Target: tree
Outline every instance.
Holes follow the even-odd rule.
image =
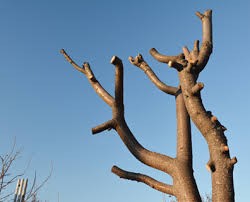
[[[11,185],[17,182],[18,178],[20,178],[24,176],[26,169],[24,171],[17,174],[12,173],[12,169],[15,167],[15,163],[20,156],[21,152],[20,150],[16,150],[15,144],[15,140],[14,143],[10,151],[3,155],[0,155],[0,161],[1,159],[0,167],[1,171],[0,172],[0,202],[13,200],[14,193],[14,189],[10,190],[11,189]],[[39,192],[44,186],[50,178],[52,174],[53,168],[51,165],[51,169],[49,174],[42,182],[38,183],[37,182],[36,171],[30,188],[26,194],[22,195],[23,199],[21,200],[24,202],[39,202],[38,198],[38,194]],[[28,164],[27,168],[30,165]]]
[[[211,172],[212,180],[212,200],[216,202],[226,201],[230,202],[234,200],[233,170],[234,165],[237,161],[236,157],[232,158],[230,156],[226,137],[224,133],[226,129],[211,112],[206,110],[202,102],[201,91],[204,87],[203,83],[197,81],[200,74],[206,65],[212,52],[213,45],[212,36],[212,11],[208,10],[203,13],[195,12],[202,24],[202,43],[200,47],[198,40],[194,41],[194,48],[190,51],[184,46],[181,54],[173,56],[162,55],[154,48],[150,49],[150,54],[159,62],[167,64],[178,72],[179,86],[177,87],[170,86],[162,82],[143,58],[141,54],[135,57],[129,57],[129,61],[143,71],[157,88],[169,95],[175,96],[177,120],[177,152],[176,157],[172,157],[158,153],[150,151],[142,146],[136,139],[126,123],[124,115],[123,92],[123,61],[116,56],[112,57],[111,62],[115,67],[115,95],[113,96],[108,93],[97,80],[88,63],[84,63],[82,67],[76,64],[68,54],[62,48],[61,52],[69,63],[76,69],[85,75],[95,91],[112,110],[112,118],[108,121],[93,128],[91,133],[96,134],[106,130],[114,129],[119,135],[123,142],[132,154],[141,162],[151,167],[169,174],[173,179],[173,185],[163,183],[143,174],[126,171],[116,166],[112,166],[112,172],[122,178],[136,181],[144,183],[159,191],[175,196],[178,201],[196,201],[194,202],[202,201],[196,182],[193,175],[192,148],[190,118],[206,140],[208,146],[210,158],[206,167]]]

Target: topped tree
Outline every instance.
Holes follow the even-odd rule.
[[[136,139],[126,123],[124,115],[123,92],[123,61],[116,56],[112,57],[111,62],[115,67],[115,95],[113,96],[107,92],[97,80],[88,63],[84,63],[82,67],[76,64],[66,52],[62,48],[61,52],[69,63],[76,69],[84,74],[95,91],[112,109],[112,118],[106,122],[93,128],[91,133],[96,134],[106,130],[114,129],[119,135],[121,139],[128,149],[138,160],[147,165],[163,172],[171,176],[173,180],[173,184],[165,184],[145,174],[126,171],[116,166],[112,166],[112,172],[122,178],[136,181],[144,183],[157,190],[175,196],[179,202],[199,202],[201,199],[193,174],[192,148],[190,118],[206,140],[208,146],[210,158],[206,166],[212,177],[212,200],[215,202],[230,202],[234,201],[233,171],[234,165],[237,161],[236,157],[232,158],[230,156],[226,136],[223,134],[226,129],[211,112],[206,110],[202,102],[200,91],[205,87],[203,83],[197,82],[200,73],[205,67],[212,52],[213,45],[212,36],[212,11],[208,10],[203,13],[195,12],[202,24],[202,43],[200,47],[198,40],[194,41],[194,48],[190,51],[187,47],[183,47],[182,53],[175,56],[169,56],[161,54],[154,48],[150,49],[150,53],[157,61],[167,64],[178,72],[179,83],[179,87],[170,86],[161,81],[144,59],[141,54],[135,57],[129,57],[129,61],[143,71],[157,88],[169,95],[175,96],[177,120],[177,148],[176,157],[172,157],[151,151],[142,146]]]

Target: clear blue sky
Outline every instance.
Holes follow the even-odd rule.
[[[40,194],[40,199],[55,202],[59,192],[60,202],[102,202],[162,202],[162,194],[140,183],[122,180],[110,172],[112,166],[117,165],[124,169],[147,174],[165,182],[171,182],[169,177],[138,162],[127,150],[115,132],[105,132],[95,136],[91,136],[91,128],[111,118],[111,111],[92,90],[85,77],[71,67],[59,52],[62,47],[78,62],[88,61],[100,82],[112,94],[114,85],[114,67],[108,63],[113,55],[117,55],[123,60],[125,68],[125,106],[127,122],[137,138],[147,149],[175,156],[175,135],[176,131],[174,98],[167,95],[156,89],[143,72],[130,64],[126,58],[141,53],[163,81],[173,85],[178,84],[175,71],[153,60],[148,52],[153,46],[163,53],[179,54],[183,45],[191,46],[194,40],[201,38],[201,22],[193,13],[213,8],[214,52],[206,68],[201,75],[199,81],[204,82],[205,87],[202,93],[204,103],[207,109],[212,111],[228,129],[226,133],[230,147],[231,155],[238,158],[234,174],[235,178],[236,202],[246,202],[249,198],[250,175],[249,170],[250,164],[248,151],[250,139],[249,119],[250,109],[249,49],[250,43],[250,4],[248,0],[236,1],[232,0],[222,1],[168,1],[160,0],[156,1],[74,0],[70,1],[60,0],[24,0],[20,1],[0,0],[0,90],[1,94],[0,105],[0,154],[7,152],[16,136],[17,147],[22,149],[22,158],[15,164],[20,171],[31,157],[31,164],[25,176],[31,179],[36,169],[40,181],[49,173],[51,160],[54,166],[53,176]],[[205,165],[208,160],[207,145],[195,128],[193,134],[195,175],[202,194],[210,193],[210,174],[205,170]]]

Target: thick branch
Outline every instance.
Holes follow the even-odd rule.
[[[203,83],[197,83],[197,79],[198,75],[206,65],[210,55],[212,51],[212,12],[209,10],[203,14],[197,13],[198,17],[202,20],[203,35],[202,40],[203,40],[201,49],[198,55],[198,61],[192,68],[196,71],[186,71],[186,70],[179,72],[179,78],[181,87],[183,94],[185,105],[190,116],[193,122],[200,131],[206,140],[209,148],[210,160],[207,165],[207,168],[211,171],[212,179],[212,195],[213,201],[234,201],[233,172],[229,151],[229,148],[227,147],[222,148],[223,145],[227,146],[227,139],[223,132],[224,130],[222,126],[219,122],[216,117],[210,115],[205,108],[202,102],[200,91],[203,87]],[[192,52],[188,53],[187,49],[184,48],[185,58],[188,60],[189,64],[195,59],[195,55],[192,50]],[[194,50],[197,51],[198,49],[197,41],[194,46]]]
[[[115,65],[115,102],[117,106],[118,107],[123,109],[123,65],[121,59],[116,56],[113,56],[110,63],[114,65]]]
[[[177,159],[181,160],[186,162],[190,167],[189,169],[192,169],[192,148],[191,131],[190,118],[188,113],[184,102],[182,93],[180,92],[176,97],[176,107],[177,127]]]
[[[102,86],[95,77],[88,63],[84,63],[83,67],[82,68],[76,64],[66,52],[63,48],[61,51],[61,52],[69,63],[76,69],[81,72],[88,78],[89,82],[95,91],[103,100],[105,102],[110,106],[112,107],[113,103],[114,103],[114,99]]]
[[[178,88],[166,85],[166,84],[161,81],[153,71],[151,68],[143,58],[141,54],[140,54],[134,58],[133,57],[129,57],[129,61],[132,62],[130,63],[138,67],[142,70],[144,71],[144,72],[148,77],[155,85],[158,88],[164,92],[171,95],[175,95],[177,93],[178,89]]]
[[[126,123],[124,119],[121,118],[120,120],[117,120],[117,123],[116,130],[123,142],[134,156],[136,158],[143,163],[151,167],[162,171],[172,176],[176,167],[175,163],[175,159],[172,158],[166,155],[165,155],[150,151],[144,148],[136,139],[130,130]]]
[[[131,172],[123,170],[116,166],[113,166],[112,168],[112,172],[121,178],[130,180],[144,183],[153,188],[159,191],[167,194],[174,195],[174,189],[172,185],[169,185],[158,181],[149,176],[143,174]]]

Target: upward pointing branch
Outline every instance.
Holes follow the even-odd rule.
[[[95,77],[95,76],[91,69],[89,64],[85,62],[82,68],[74,62],[71,58],[66,52],[63,48],[60,52],[62,53],[65,58],[74,68],[82,73],[86,76],[89,81],[89,82],[95,91],[103,100],[105,102],[110,106],[112,106],[114,102],[114,98],[105,90]]]
[[[113,56],[110,63],[114,65],[115,65],[115,102],[117,106],[123,109],[124,108],[123,105],[123,65],[121,59],[120,60],[117,56]]]
[[[212,30],[212,10],[208,10],[203,13],[202,15],[200,12],[196,12],[196,15],[201,19],[202,25],[202,43],[198,58],[197,57],[198,61],[197,66],[199,72],[201,72],[203,70],[207,63],[212,52],[213,45]],[[194,47],[194,51],[196,50]]]
[[[177,159],[184,161],[192,168],[192,148],[191,131],[190,118],[185,105],[183,98],[183,94],[180,92],[176,97],[176,106],[177,126]]]

